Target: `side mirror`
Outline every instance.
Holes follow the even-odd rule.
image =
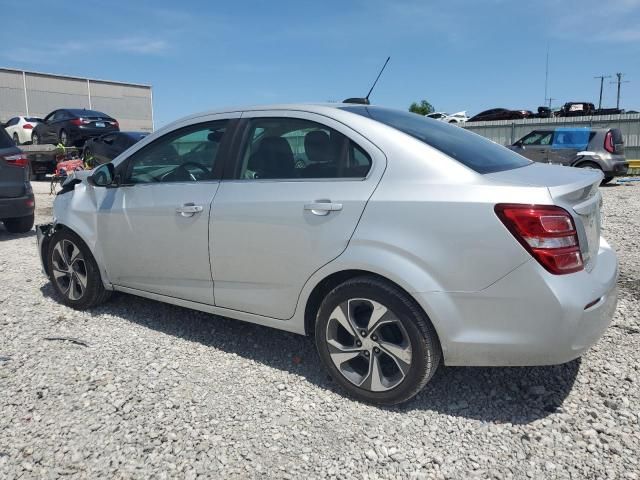
[[[97,167],[89,177],[87,177],[87,180],[91,185],[99,187],[107,187],[113,184],[115,173],[113,163],[108,163]]]

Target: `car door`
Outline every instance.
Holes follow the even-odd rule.
[[[553,131],[544,131],[538,130],[530,133],[514,144],[514,151],[535,162],[548,163],[548,151],[551,145],[553,136]]]
[[[64,117],[64,110],[58,110],[53,112],[45,118],[45,120],[42,131],[42,138],[40,143],[47,143],[58,144],[58,138],[57,134],[59,126]]]
[[[567,166],[571,166],[575,161],[578,152],[583,151],[587,148],[590,138],[591,131],[589,127],[581,128],[571,128],[563,127],[561,128],[556,128],[554,132],[553,140],[549,154],[549,163]]]
[[[210,232],[216,306],[285,320],[293,316],[299,294],[308,278],[318,269],[340,255],[347,246],[367,202],[379,181],[386,163],[383,153],[365,138],[343,124],[321,115],[298,111],[262,111],[243,113],[244,141],[233,170],[222,183],[213,204]]]
[[[216,115],[199,118],[180,125],[136,150],[123,162],[118,162],[117,169],[122,172],[121,186],[109,190],[111,194],[102,202],[98,212],[98,232],[108,276],[114,285],[208,304],[213,304],[213,288],[209,256],[209,219],[212,200],[216,194],[228,143],[237,113],[224,116]]]

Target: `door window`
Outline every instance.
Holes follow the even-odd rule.
[[[528,146],[531,145],[550,145],[553,137],[553,132],[545,131],[540,132],[533,132],[523,138],[522,145]]]
[[[218,178],[214,169],[222,160],[219,155],[227,127],[228,121],[224,120],[186,127],[166,134],[137,152],[130,158],[129,173],[126,183],[187,182],[205,181]]]
[[[312,121],[292,118],[258,118],[250,121],[248,140],[242,158],[239,175],[239,179],[307,179],[330,178],[365,178],[372,165],[371,157],[360,147],[347,137],[336,130]]]

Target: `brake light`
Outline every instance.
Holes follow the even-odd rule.
[[[557,206],[547,205],[497,204],[494,209],[497,215],[506,227],[531,255],[548,271],[553,274],[566,274],[581,271],[584,267],[579,242],[573,219],[567,211]]]
[[[23,129],[32,129],[34,128],[32,124],[27,123],[22,126]]]
[[[604,147],[607,152],[611,153],[615,153],[615,146],[613,137],[613,133],[610,131],[606,133],[604,143]]]
[[[119,129],[119,123],[117,121],[113,121],[111,122],[114,127]]]
[[[75,118],[70,120],[70,123],[75,126],[79,126],[82,125],[82,118]]]
[[[27,158],[20,154],[16,154],[18,155],[13,155],[4,157],[4,159],[8,165],[18,167],[25,167],[29,165],[29,162]]]

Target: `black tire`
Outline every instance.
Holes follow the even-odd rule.
[[[335,381],[350,395],[359,400],[378,405],[395,405],[413,398],[429,381],[439,366],[442,354],[438,338],[434,328],[427,316],[413,299],[398,287],[382,279],[372,276],[360,276],[346,281],[335,288],[325,297],[318,311],[315,327],[315,342],[321,359]],[[404,329],[399,335],[408,337],[402,342],[409,342],[410,359],[399,383],[389,383],[385,391],[374,391],[372,381],[365,379],[359,385],[370,384],[371,388],[362,387],[351,381],[339,370],[331,356],[330,348],[334,354],[344,351],[333,347],[335,340],[330,346],[328,336],[333,327],[330,323],[338,321],[330,316],[346,303],[349,311],[353,302],[360,302],[365,304],[370,301],[376,302],[390,310],[390,317],[384,315],[380,318],[393,318],[393,328]],[[384,349],[382,339],[376,337],[376,333],[383,337],[383,326],[373,327],[369,333],[369,344],[374,344],[372,340],[379,340],[377,352],[375,346],[369,355],[362,351],[358,356],[343,363],[352,362],[367,363],[363,371],[369,372],[366,378],[372,377],[374,354],[380,373],[384,370],[383,357],[388,357],[387,364],[395,367],[400,373],[399,363]],[[355,336],[346,332],[356,340],[351,348],[365,348],[365,336],[361,337],[358,329],[363,327],[355,325]],[[353,320],[346,320],[353,326]],[[356,309],[354,316],[359,316]],[[352,371],[350,364],[347,369]],[[351,319],[351,313],[346,314]]]
[[[5,227],[8,232],[12,233],[26,233],[30,231],[33,227],[34,223],[34,214],[29,215],[29,216],[7,219],[3,221]]]
[[[78,235],[68,229],[64,229],[56,232],[50,239],[46,259],[49,278],[57,297],[66,305],[74,309],[83,310],[94,307],[107,301],[112,292],[104,288],[99,269],[90,250]],[[82,257],[80,265],[78,255],[75,262],[68,262],[69,254],[68,243],[79,250]],[[81,292],[78,285],[82,286],[80,280],[82,274],[86,282]],[[72,263],[66,270],[69,274],[65,276],[61,267]],[[69,288],[65,290],[63,279],[69,277],[68,283]],[[65,259],[60,258],[61,251],[64,251]]]
[[[58,138],[59,138],[59,143],[66,147],[67,147],[71,146],[68,134],[67,133],[63,128],[62,130],[60,130]]]
[[[612,176],[605,176],[603,180],[601,181],[601,185],[603,185],[607,184],[612,181],[614,177]]]
[[[14,143],[18,146],[20,145],[19,137],[16,132],[13,135],[13,139]]]
[[[39,135],[35,132],[33,132],[32,135],[32,144],[34,145],[38,145],[40,140],[39,137]]]

